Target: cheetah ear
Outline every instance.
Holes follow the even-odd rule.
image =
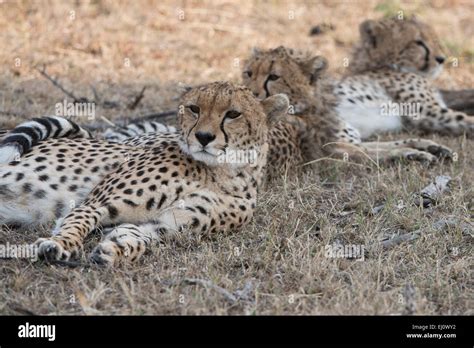
[[[315,56],[302,62],[300,65],[301,68],[305,74],[306,75],[310,77],[311,83],[313,83],[319,75],[326,70],[328,66],[328,62],[326,58],[322,56]]]
[[[188,92],[192,89],[192,86],[186,85],[180,82],[179,82],[177,87],[177,91],[180,96],[181,97],[182,97]]]
[[[251,56],[254,57],[255,57],[261,54],[262,52],[262,50],[261,49],[257,47],[253,47],[251,51]]]
[[[271,125],[283,119],[287,113],[289,106],[289,101],[288,97],[284,94],[277,94],[264,99],[261,104],[267,117]]]
[[[372,20],[367,20],[363,22],[362,22],[359,27],[360,34],[363,42],[372,48],[376,48],[377,47],[377,43],[376,36],[377,25],[376,21]]]

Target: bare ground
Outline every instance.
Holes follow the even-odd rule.
[[[472,228],[463,228],[473,220],[473,140],[433,136],[434,140],[451,147],[458,155],[457,161],[427,167],[414,163],[397,164],[384,168],[367,168],[348,163],[319,162],[297,178],[284,178],[263,190],[255,218],[248,227],[237,233],[206,238],[185,233],[179,240],[161,244],[137,265],[107,270],[88,265],[86,255],[101,236],[93,236],[86,245],[83,266],[69,268],[13,259],[0,261],[0,314],[400,314],[473,314],[473,284],[470,274],[473,262]],[[218,79],[239,80],[241,62],[253,46],[274,47],[281,44],[308,49],[328,57],[334,76],[344,73],[343,61],[357,37],[357,24],[365,18],[377,18],[401,8],[431,23],[440,36],[448,59],[447,69],[436,83],[443,88],[474,88],[474,34],[472,1],[444,1],[399,3],[395,1],[241,2],[228,1],[130,2],[101,1],[83,2],[0,2],[0,65],[0,128],[8,128],[29,117],[54,113],[55,104],[68,98],[36,71],[44,67],[78,97],[94,98],[93,87],[100,99],[120,103],[116,108],[96,107],[96,119],[77,118],[86,126],[101,124],[101,115],[115,121],[175,108],[181,84],[195,84]],[[413,196],[440,174],[452,176],[451,187],[436,206],[424,209],[412,204]],[[0,244],[23,244],[48,235],[49,230],[21,231],[4,228],[0,230]],[[325,246],[335,244],[364,246],[364,260],[327,257]],[[381,240],[417,230],[422,231],[418,239],[385,249],[380,246]],[[322,35],[308,36],[310,27],[324,22],[333,24],[335,29]],[[144,97],[135,109],[126,108],[145,85]],[[442,218],[450,218],[456,222],[440,230],[434,227]],[[385,207],[376,215],[369,212],[383,203]]]

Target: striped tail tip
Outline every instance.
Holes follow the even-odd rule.
[[[17,144],[13,143],[9,143],[4,145],[0,145],[0,164],[10,164],[8,163],[19,161],[21,157],[21,146]]]

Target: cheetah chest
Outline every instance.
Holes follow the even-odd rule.
[[[335,90],[339,98],[339,102],[336,108],[338,115],[353,127],[357,129],[363,139],[367,138],[374,134],[386,132],[392,132],[401,130],[402,126],[402,121],[397,105],[378,82],[370,79],[358,78],[350,78],[339,83]]]

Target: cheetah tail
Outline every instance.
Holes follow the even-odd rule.
[[[176,132],[176,128],[154,121],[140,121],[131,123],[125,127],[115,128],[107,128],[103,134],[103,138],[111,142],[122,142],[134,137],[149,133],[172,133]]]
[[[46,117],[34,118],[19,125],[5,135],[0,143],[0,164],[4,164],[19,160],[22,154],[24,154],[40,141],[50,138],[61,138],[65,137],[70,138],[92,138],[90,132],[82,128],[74,122],[62,117],[54,116]]]

